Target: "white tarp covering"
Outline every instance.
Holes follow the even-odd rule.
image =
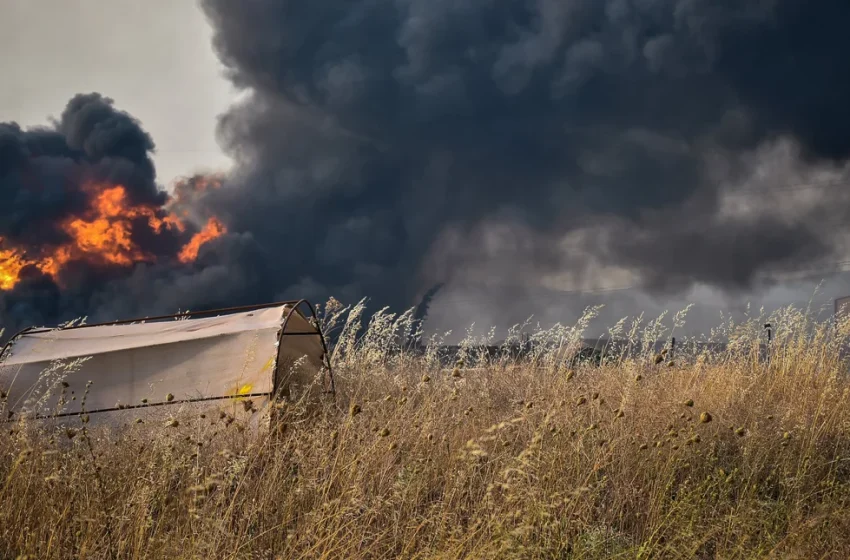
[[[299,365],[298,371],[316,371],[322,368],[323,347],[319,333],[298,313],[291,313],[282,342],[282,352],[277,352],[282,323],[292,306],[280,306],[213,317],[117,325],[110,325],[26,333],[15,341],[0,364],[0,389],[7,393],[7,409],[44,415],[80,413],[84,397],[87,411],[232,396],[265,394],[274,392],[276,374],[286,390],[292,383],[309,380],[293,376],[293,364]],[[86,385],[90,380],[91,385],[86,396]],[[64,403],[58,402],[64,390]]]

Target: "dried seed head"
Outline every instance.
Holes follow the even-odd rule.
[[[174,399],[174,395],[170,393],[169,392],[166,396],[166,401],[169,402],[173,401]]]
[[[745,428],[741,427],[740,427],[735,430],[735,434],[740,437],[744,437],[746,435],[746,431]]]
[[[580,397],[579,397],[576,403],[579,406],[583,405],[587,403],[587,401],[586,397],[582,396]]]
[[[530,409],[533,408],[533,402],[530,401],[526,403],[525,406],[526,409]]]
[[[423,383],[427,383],[431,381],[431,379],[429,375],[428,374],[424,374],[421,379],[421,380]]]
[[[390,435],[390,430],[387,428],[383,428],[379,433],[380,436],[382,437],[386,437]]]
[[[592,395],[592,400],[597,400],[599,398],[599,394],[598,392],[594,392]]]
[[[694,406],[694,402],[693,399],[689,399],[684,402],[685,407],[686,406],[688,407],[692,407]]]
[[[566,380],[569,381],[575,376],[575,374],[574,370],[569,370],[566,375]]]
[[[710,423],[713,419],[711,414],[707,412],[703,412],[700,416],[700,422],[703,423]]]
[[[72,428],[67,428],[65,432],[68,439],[73,439],[77,434],[77,430],[76,430]]]
[[[661,363],[664,359],[664,356],[660,354],[655,356],[654,362],[656,365]]]
[[[642,376],[643,375],[639,374],[635,376],[635,381],[640,382],[642,380]]]
[[[170,427],[175,428],[179,426],[179,421],[175,419],[171,419],[167,422],[167,426]]]
[[[462,378],[462,374],[459,368],[460,367],[455,367],[452,372],[451,376],[454,378]]]
[[[361,406],[358,404],[353,404],[350,406],[349,413],[351,417],[353,417],[361,413],[362,411]]]

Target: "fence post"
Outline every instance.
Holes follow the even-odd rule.
[[[769,322],[764,325],[767,335],[766,356],[766,362],[769,366],[770,360],[770,348],[772,340],[772,326]]]
[[[674,358],[676,342],[676,338],[672,336],[671,340],[670,357],[671,362]]]

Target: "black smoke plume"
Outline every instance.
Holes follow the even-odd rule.
[[[777,210],[772,196],[728,202],[728,194],[754,185],[752,155],[786,141],[795,147],[794,161],[803,182],[821,168],[840,175],[850,150],[850,35],[844,32],[850,5],[841,0],[746,2],[706,0],[597,1],[500,0],[387,2],[331,0],[321,2],[202,0],[203,7],[215,29],[214,45],[233,82],[250,93],[220,121],[221,141],[239,164],[232,188],[221,190],[219,204],[237,230],[251,230],[261,246],[282,248],[273,270],[280,286],[307,292],[378,296],[388,303],[410,305],[434,282],[448,281],[468,263],[440,250],[440,239],[450,228],[463,238],[485,222],[510,223],[533,233],[532,259],[539,270],[582,269],[586,263],[552,249],[560,238],[589,224],[605,233],[590,240],[596,258],[631,269],[641,285],[651,289],[684,289],[698,281],[734,291],[752,286],[762,273],[789,270],[830,259],[837,250],[833,226],[846,219],[848,206],[843,187],[828,205],[803,206],[793,215]],[[793,177],[777,177],[755,186],[770,189]],[[503,261],[487,270],[498,276],[512,265]],[[733,211],[754,201],[757,208],[746,213]],[[425,264],[438,262],[439,277]]]
[[[213,248],[201,247],[195,263],[180,261],[181,250],[200,229],[181,198],[173,199],[156,184],[152,139],[131,116],[116,109],[111,100],[98,94],[76,95],[51,126],[25,130],[15,123],[0,123],[0,328],[6,329],[5,338],[24,326],[53,324],[85,316],[106,319],[119,315],[176,307],[185,303],[173,300],[183,291],[215,283],[216,266],[202,267],[210,250],[226,252],[239,242],[239,236],[210,242]],[[183,182],[183,199],[202,199],[204,195],[189,182]],[[121,210],[99,210],[98,199],[112,192],[111,203]],[[176,208],[181,210],[179,229],[174,221]],[[78,233],[73,223],[82,224],[88,233]],[[215,301],[211,288],[201,299]],[[98,239],[106,239],[102,248]]]
[[[567,270],[580,286],[606,278],[606,266],[625,269],[639,286],[656,291],[680,291],[700,282],[732,292],[750,288],[772,275],[840,260],[850,203],[846,190],[850,147],[850,35],[845,32],[850,5],[844,0],[743,2],[728,0],[468,0],[365,1],[200,0],[214,31],[214,46],[232,81],[247,93],[219,122],[220,142],[237,164],[222,186],[198,203],[225,223],[231,233],[205,248],[191,267],[142,264],[119,282],[77,293],[33,282],[40,295],[4,295],[3,318],[67,316],[66,307],[112,315],[287,297],[358,299],[364,296],[399,308],[415,305],[434,284],[466,281],[483,290],[503,279],[526,285]],[[140,130],[117,119],[114,131],[100,139],[100,128],[88,126],[92,139],[65,131],[33,132],[28,143],[53,154],[72,148],[105,170],[133,175],[139,196],[156,196],[149,156],[152,143]],[[37,207],[3,215],[3,230],[37,237],[26,225],[74,203],[46,193]],[[0,143],[0,176],[7,177],[10,163],[29,158],[4,136]],[[2,202],[24,195],[20,184],[1,179]],[[63,155],[40,160],[45,168],[78,165]],[[839,187],[798,191],[797,185],[820,182]]]

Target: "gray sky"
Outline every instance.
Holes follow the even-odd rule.
[[[114,99],[117,107],[140,119],[157,144],[156,159],[159,182],[167,186],[176,176],[197,171],[225,168],[230,164],[215,141],[216,116],[229,105],[235,94],[225,78],[210,45],[211,29],[194,0],[0,0],[0,116],[0,122],[15,121],[25,127],[46,123],[49,116],[58,116],[72,95],[95,91]]]

